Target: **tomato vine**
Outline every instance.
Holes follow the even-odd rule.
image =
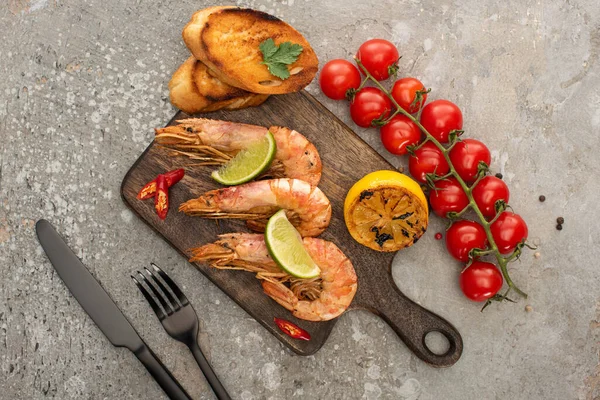
[[[436,139],[420,122],[420,116],[425,102],[421,100],[423,95],[429,93],[430,89],[417,92],[414,104],[421,104],[415,116],[401,107],[388,89],[383,86],[381,82],[372,76],[360,60],[355,58],[356,63],[365,76],[358,88],[348,90],[347,94],[350,99],[370,81],[379,88],[396,109],[389,116],[383,119],[373,121],[374,125],[379,126],[384,125],[397,115],[401,114],[410,119],[421,131],[426,136],[425,140],[409,149],[413,152],[428,142],[433,143],[441,152],[449,167],[449,172],[440,177],[434,173],[427,175],[427,184],[435,190],[435,182],[452,177],[457,181],[465,193],[469,201],[467,206],[461,211],[448,216],[452,222],[459,219],[469,210],[473,210],[485,232],[488,243],[486,249],[473,249],[470,254],[469,261],[465,268],[469,267],[476,257],[487,255],[494,255],[508,288],[503,294],[498,294],[487,300],[482,310],[493,301],[512,301],[507,295],[512,291],[527,299],[527,294],[518,287],[511,278],[508,269],[508,264],[520,257],[523,247],[531,247],[523,239],[510,255],[503,255],[499,249],[492,233],[491,226],[508,207],[504,201],[500,200],[496,203],[496,214],[491,220],[487,220],[475,201],[472,191],[476,186],[488,173],[488,165],[481,162],[478,168],[477,179],[469,186],[456,170],[450,157],[450,152],[455,145],[461,141],[460,136],[464,131],[458,130],[450,132],[448,145],[446,146]]]

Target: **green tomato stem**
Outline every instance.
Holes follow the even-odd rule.
[[[449,154],[451,148],[447,148],[442,144],[425,129],[419,120],[400,106],[390,93],[378,80],[374,78],[362,64],[360,60],[355,59],[356,63],[366,76],[365,81],[371,80],[390,100],[396,109],[393,115],[400,113],[408,118],[419,127],[419,128],[426,136],[428,141],[431,141],[442,153],[449,166],[450,173],[458,182],[469,199],[469,207],[474,211],[485,231],[488,240],[490,253],[494,255],[504,278],[508,286],[508,290],[504,296],[512,289],[521,296],[527,299],[527,294],[518,288],[512,280],[508,271],[507,264],[514,256],[505,257],[501,254],[493,237],[490,228],[491,222],[488,222],[477,205],[472,194],[472,189],[465,182],[456,171],[450,159]],[[417,114],[420,118],[422,106]]]
[[[475,181],[471,186],[470,185],[471,190],[475,188],[480,181],[486,176],[484,173],[479,173]]]

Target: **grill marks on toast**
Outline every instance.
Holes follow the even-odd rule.
[[[253,13],[253,17],[257,20],[263,20],[268,21],[283,22],[283,21],[276,17],[270,14],[262,12],[257,12],[256,10],[241,8],[233,8],[229,11],[234,14],[238,13],[243,15],[247,15],[251,12]]]

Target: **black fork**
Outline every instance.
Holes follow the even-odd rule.
[[[153,271],[145,267],[146,274],[138,271],[138,278],[131,276],[140,290],[151,306],[167,333],[173,338],[188,346],[207,380],[219,400],[230,400],[230,397],[211,367],[197,343],[197,336],[199,329],[198,318],[187,298],[170,277],[152,262]],[[142,283],[146,284],[159,301],[160,306]],[[177,298],[176,300],[158,277],[159,275]]]

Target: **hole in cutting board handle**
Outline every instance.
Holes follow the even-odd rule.
[[[423,344],[425,348],[433,354],[437,356],[443,356],[448,354],[451,350],[451,338],[445,333],[441,331],[437,330],[432,330],[424,334],[423,339]]]

